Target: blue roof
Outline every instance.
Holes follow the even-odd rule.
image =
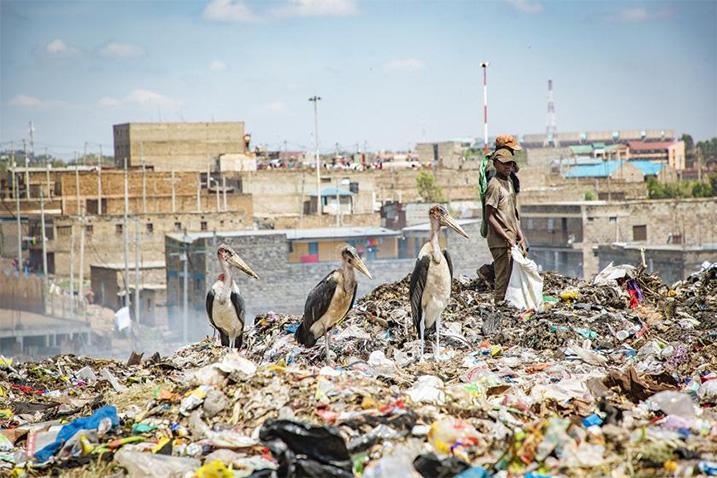
[[[645,160],[630,160],[629,163],[642,171],[644,175],[648,176],[652,175],[657,176],[665,166],[664,162]]]
[[[338,192],[336,187],[328,187],[323,189],[322,189],[321,193],[322,197],[328,196],[330,197],[334,197],[338,194],[340,196],[351,196],[354,194],[347,190],[338,189]],[[316,196],[315,191],[309,195],[312,196]]]
[[[616,160],[610,160],[612,161],[603,162],[596,164],[584,164],[571,167],[564,175],[564,177],[569,178],[592,177],[596,178],[601,177],[607,177],[612,175],[620,166],[622,161]]]

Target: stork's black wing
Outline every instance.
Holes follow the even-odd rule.
[[[423,313],[421,304],[423,292],[425,287],[430,261],[430,256],[427,255],[417,260],[410,279],[409,294],[412,318],[418,334],[420,335],[420,325]]]
[[[236,312],[238,318],[242,325],[242,333],[235,340],[235,348],[240,350],[243,340],[243,332],[245,321],[245,303],[243,298],[236,292],[232,292],[230,295],[230,299],[233,305]],[[228,346],[229,344],[229,340],[228,335],[222,334],[222,344]],[[226,337],[226,344],[223,343]]]
[[[453,267],[452,260],[448,251],[444,249],[443,254],[445,258],[446,259],[450,274],[451,279],[452,281],[453,275]]]
[[[213,304],[215,295],[213,289],[210,289],[206,297],[206,308],[209,321],[212,327],[218,330],[215,323],[214,323],[212,315],[213,311]]]
[[[303,321],[299,326],[295,333],[295,337],[298,342],[309,347],[313,346],[319,337],[314,337],[310,330],[313,324],[323,316],[329,308],[337,286],[337,283],[333,276],[336,271],[332,271],[311,290],[306,300]]]
[[[347,311],[346,315],[348,315],[348,314],[353,307],[356,299],[357,294],[358,282],[356,282],[354,286],[354,288],[351,303],[348,310]]]

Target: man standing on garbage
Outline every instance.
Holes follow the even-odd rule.
[[[511,247],[518,245],[527,255],[527,246],[520,226],[515,187],[510,179],[511,173],[517,172],[517,165],[514,159],[513,152],[521,149],[516,140],[511,136],[499,136],[496,140],[496,149],[491,156],[496,174],[488,183],[485,198],[486,212],[488,225],[487,240],[494,261],[495,277],[495,303],[500,302],[504,300],[511,274],[512,266]]]

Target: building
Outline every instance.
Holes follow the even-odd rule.
[[[392,259],[398,258],[398,242],[401,232],[380,227],[330,227],[321,228],[285,230],[289,252],[286,260],[291,263],[303,263],[332,262],[336,260],[337,253],[344,244],[351,244],[365,260]]]
[[[572,145],[578,145],[601,142],[606,144],[623,143],[630,141],[663,141],[675,138],[673,130],[617,130],[615,131],[595,131],[573,132],[556,132],[555,138],[562,147],[568,147]],[[519,142],[526,148],[544,149],[545,144],[548,139],[546,133],[532,134],[518,135]]]
[[[159,171],[188,171],[205,172],[214,166],[216,159],[225,154],[248,154],[250,138],[246,135],[244,122],[213,122],[191,123],[182,122],[178,123],[130,123],[113,125],[114,143],[114,155],[117,168],[123,168],[126,157],[128,167],[150,166]]]
[[[399,258],[416,258],[419,254],[422,247],[430,238],[430,224],[425,223],[415,225],[406,227],[402,229],[402,237],[399,243]],[[480,231],[481,219],[457,219],[456,222],[466,230]],[[439,242],[442,248],[446,248],[448,243],[449,236],[455,236],[454,232],[446,228],[442,228],[439,238]],[[466,240],[479,242],[478,246],[485,245],[485,250],[479,251],[485,254],[485,262],[492,262],[492,259],[488,259],[490,255],[485,241],[478,233],[478,237],[473,237]],[[466,258],[458,258],[462,260]]]
[[[706,244],[699,246],[688,246],[671,244],[665,245],[649,245],[625,243],[616,243],[607,245],[601,245],[597,247],[597,252],[600,270],[611,263],[618,264],[628,264],[637,265],[641,264],[644,256],[645,265],[648,272],[658,274],[664,282],[669,285],[686,278],[691,274],[699,270],[704,262],[713,263],[717,258],[717,244]]]
[[[576,165],[571,167],[564,173],[564,177],[568,179],[573,178],[608,178],[628,182],[640,182],[644,181],[644,174],[641,169],[626,161],[611,160],[607,161],[600,161],[596,163]]]
[[[530,246],[531,254],[543,269],[557,271],[567,275],[589,278],[598,272],[599,266],[596,251],[597,246],[621,242],[628,242],[652,246],[676,244],[699,247],[717,242],[717,198],[694,198],[688,199],[606,201],[557,202],[542,204],[522,204],[521,209],[521,226]]]
[[[419,162],[423,165],[429,165],[449,169],[476,169],[478,166],[478,161],[465,160],[465,153],[472,147],[473,141],[462,140],[464,141],[447,141],[431,143],[418,143],[415,147]]]
[[[124,262],[106,263],[91,264],[90,269],[91,288],[93,295],[93,302],[116,311],[124,305]],[[164,284],[166,274],[164,260],[144,261],[139,264],[140,284]],[[128,262],[129,275],[128,280],[128,287],[134,289],[137,279],[135,274],[137,266],[133,260]]]
[[[628,141],[631,159],[659,161],[667,163],[668,167],[675,171],[681,171],[686,168],[685,157],[685,146],[684,141],[679,140],[669,141]]]

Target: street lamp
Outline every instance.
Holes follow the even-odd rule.
[[[322,200],[320,186],[320,160],[319,151],[318,128],[318,103],[322,98],[318,96],[314,96],[308,99],[314,106],[314,129],[315,149],[316,169],[317,191],[317,212],[319,216],[322,214]]]

